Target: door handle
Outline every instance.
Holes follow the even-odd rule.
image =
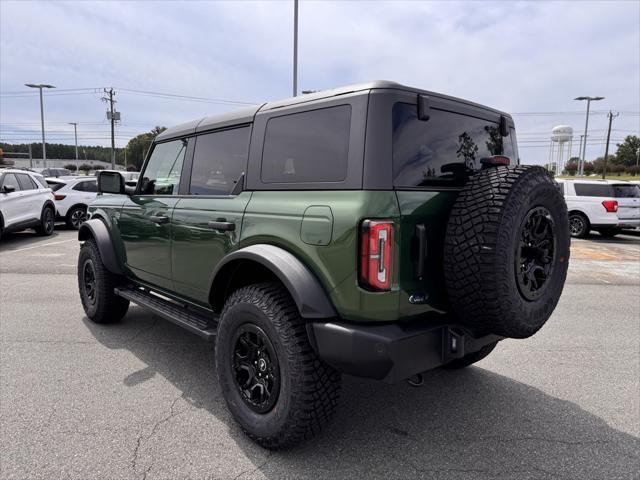
[[[425,262],[427,254],[427,237],[426,226],[423,224],[417,224],[415,227],[415,233],[416,247],[414,265],[414,277],[419,280],[423,279],[425,272]]]
[[[235,223],[226,221],[226,219],[222,218],[215,221],[208,221],[208,229],[216,230],[220,232],[231,231],[235,231]]]
[[[159,225],[166,224],[170,221],[169,217],[160,215],[162,216],[151,216],[149,217],[150,221]]]

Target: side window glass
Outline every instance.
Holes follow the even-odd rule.
[[[180,139],[178,140],[156,144],[142,177],[140,193],[147,195],[170,195],[177,194],[182,167],[187,147],[187,139]]]
[[[230,194],[239,178],[246,168],[250,133],[250,126],[197,136],[196,140],[189,192],[196,195],[225,195]]]
[[[3,181],[2,186],[5,186],[9,185],[14,187],[16,192],[17,191],[21,190],[21,187],[16,177],[13,173],[9,173],[4,176],[4,180]]]
[[[597,184],[581,183],[575,182],[574,186],[576,193],[576,195],[581,196],[604,197],[613,197],[613,193],[612,189],[609,184]]]
[[[33,190],[37,188],[35,186],[28,175],[24,174],[16,174],[16,176],[20,185],[21,190]]]
[[[269,183],[340,182],[346,178],[350,131],[351,109],[350,104],[270,118],[266,128],[261,171],[262,182]]]

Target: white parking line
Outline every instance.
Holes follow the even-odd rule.
[[[68,239],[70,240],[65,240],[56,242],[52,242],[44,244],[36,245],[19,249],[4,251],[6,252],[0,252],[0,254],[6,254],[19,252],[38,248],[54,245],[71,242],[72,241],[78,241],[75,239]]]

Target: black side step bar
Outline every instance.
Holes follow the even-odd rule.
[[[209,317],[193,311],[184,306],[170,300],[166,300],[145,290],[133,287],[116,287],[114,293],[119,296],[148,309],[154,313],[189,331],[198,335],[208,341],[214,341],[216,334],[217,318],[214,316]]]

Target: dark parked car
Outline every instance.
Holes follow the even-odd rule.
[[[98,323],[120,320],[132,301],[215,343],[216,371],[229,410],[248,435],[266,448],[283,448],[317,434],[337,406],[341,372],[396,383],[436,367],[461,368],[485,358],[503,338],[526,338],[540,329],[552,313],[562,292],[569,258],[569,232],[566,205],[556,183],[544,168],[520,166],[513,121],[508,114],[463,100],[387,82],[374,82],[268,103],[237,112],[201,119],[166,130],[156,137],[135,188],[127,187],[118,172],[100,172],[98,197],[87,209],[91,219],[81,225],[78,277],[81,300],[88,317]]]

